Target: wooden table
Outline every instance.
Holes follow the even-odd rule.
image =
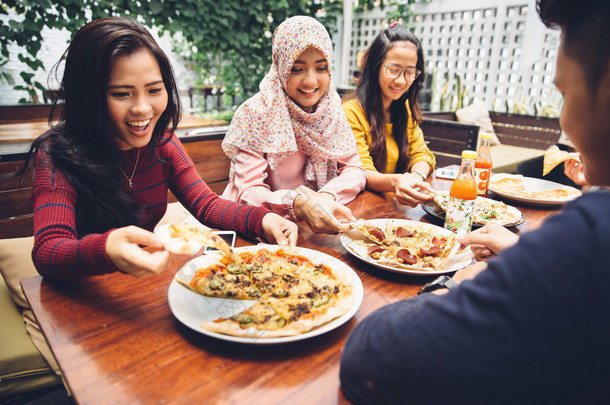
[[[351,320],[333,331],[307,340],[275,345],[252,345],[227,342],[200,334],[182,325],[171,313],[167,299],[168,288],[176,271],[191,258],[174,256],[169,269],[159,275],[143,279],[137,279],[118,273],[58,284],[35,276],[22,282],[25,293],[78,404],[189,404],[193,403],[230,404],[348,404],[341,391],[338,377],[341,350],[351,330],[370,313],[387,304],[414,296],[418,288],[432,278],[394,273],[375,268],[353,257],[342,246],[337,235],[314,235],[306,225],[301,224],[298,246],[316,249],[340,259],[356,270],[364,286],[364,299],[359,310]],[[366,191],[349,205],[356,216],[370,219],[390,217],[427,221],[432,218],[421,209],[398,206],[383,196]],[[534,227],[547,216],[558,211],[520,208],[528,220],[518,228],[522,230]],[[450,182],[438,180],[432,183],[437,190],[448,189]],[[250,244],[240,239],[237,246]]]

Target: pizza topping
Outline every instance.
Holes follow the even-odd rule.
[[[417,262],[417,257],[411,254],[409,250],[407,249],[399,249],[396,254],[397,258],[403,262],[403,263],[412,264],[416,264]]]
[[[240,264],[235,263],[231,263],[227,265],[227,272],[229,272],[231,274],[243,274],[245,270],[244,266],[243,266]]]
[[[427,249],[422,248],[421,250],[421,254],[424,256],[431,256],[435,255],[439,253],[441,249],[440,248],[438,245],[433,245],[433,246]]]
[[[256,287],[250,287],[247,291],[247,295],[253,298],[260,298],[262,294],[261,293]]]
[[[375,259],[379,259],[379,258],[384,251],[385,253],[385,249],[377,245],[372,245],[367,248],[367,253],[371,258]]]
[[[282,289],[278,289],[273,292],[272,296],[276,298],[282,298],[287,296],[288,294],[288,292],[286,290]]]
[[[240,323],[241,324],[245,324],[252,323],[252,321],[253,321],[251,316],[240,313],[232,316],[229,318]]]
[[[396,230],[396,236],[399,237],[410,237],[414,235],[413,231],[407,229],[403,227],[398,227]]]
[[[370,227],[368,230],[370,234],[380,242],[385,240],[385,236],[384,232],[379,229],[374,227]]]
[[[224,285],[224,283],[220,280],[216,278],[215,278],[211,280],[210,279],[209,288],[212,290],[221,290]]]
[[[332,295],[330,291],[322,291],[320,295],[317,296],[312,299],[312,307],[316,308],[320,307],[329,303],[332,297]]]
[[[444,245],[447,243],[447,238],[442,237],[434,236],[433,240],[432,238],[432,243],[439,246]]]

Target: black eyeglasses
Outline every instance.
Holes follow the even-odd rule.
[[[405,77],[405,80],[412,82],[420,75],[421,71],[413,67],[404,68],[404,70],[401,66],[394,64],[386,64],[382,65],[386,68],[387,75],[393,78],[397,78],[404,73]]]

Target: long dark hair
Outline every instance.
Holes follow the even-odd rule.
[[[26,162],[26,167],[30,159],[37,150],[42,150],[50,155],[54,164],[75,188],[78,196],[76,223],[79,236],[133,223],[137,210],[130,198],[122,191],[121,156],[118,146],[117,132],[112,123],[107,106],[106,91],[112,68],[116,60],[144,48],[150,51],[158,63],[168,95],[168,105],[154,128],[149,150],[151,159],[166,130],[175,130],[180,118],[180,102],[172,68],[168,58],[145,27],[130,18],[122,17],[108,17],[94,20],[85,25],[77,32],[60,61],[54,67],[51,73],[57,75],[61,63],[65,60],[65,66],[58,97],[54,104],[49,118],[50,122],[59,106],[59,99],[64,101],[57,124],[32,143]]]
[[[382,98],[382,93],[379,83],[379,72],[388,51],[394,46],[396,41],[406,41],[415,45],[418,57],[416,67],[421,73],[412,83],[408,90],[399,99],[392,102],[390,106],[391,123],[393,124],[392,135],[398,145],[399,157],[396,168],[397,174],[405,171],[409,162],[409,147],[407,135],[407,127],[409,119],[405,104],[407,100],[411,113],[416,122],[420,124],[422,117],[418,102],[418,95],[425,77],[423,50],[420,42],[414,34],[398,23],[380,32],[362,57],[362,68],[356,92],[356,96],[363,108],[370,127],[371,144],[369,148],[375,167],[381,172],[385,171],[387,164],[386,131]]]

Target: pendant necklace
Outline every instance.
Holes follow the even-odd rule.
[[[129,178],[121,168],[120,170],[121,172],[129,182],[129,185],[132,189],[133,185],[132,180],[135,174],[139,158],[140,153],[140,149],[138,148],[137,158],[136,159],[132,173],[130,177]]]

